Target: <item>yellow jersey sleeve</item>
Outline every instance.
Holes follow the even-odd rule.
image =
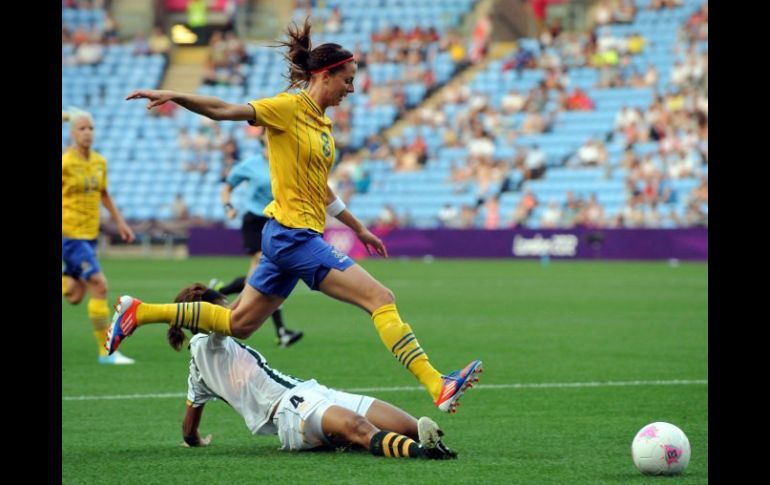
[[[296,108],[296,97],[287,93],[282,93],[274,97],[261,99],[248,102],[255,109],[255,124],[282,131],[284,131],[294,119]]]

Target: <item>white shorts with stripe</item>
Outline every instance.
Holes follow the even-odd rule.
[[[279,403],[273,418],[283,450],[297,451],[310,449],[330,443],[322,431],[322,418],[329,406],[336,405],[348,409],[360,415],[365,416],[374,399],[368,396],[353,394],[335,390],[319,384],[313,379],[302,383],[287,391]]]

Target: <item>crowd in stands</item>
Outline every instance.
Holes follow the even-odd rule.
[[[384,160],[392,173],[421,172],[434,163],[439,149],[467,148],[467,156],[453,160],[445,182],[458,194],[473,193],[476,203],[447,204],[435,214],[436,224],[447,227],[529,227],[537,217],[537,227],[657,227],[708,226],[708,6],[706,2],[683,23],[671,51],[679,58],[668,71],[650,62],[642,69],[635,59],[654,43],[635,30],[615,31],[607,28],[616,25],[632,25],[640,10],[662,11],[679,7],[681,0],[651,0],[644,6],[633,0],[605,0],[594,10],[594,27],[587,33],[566,32],[558,20],[544,27],[534,43],[521,42],[517,50],[501,62],[501,71],[520,79],[537,70],[543,75],[531,88],[506,90],[497,98],[473,89],[470,84],[442,86],[433,67],[437,55],[448,53],[458,69],[487,62],[491,19],[481,15],[467,40],[453,30],[419,26],[407,29],[389,25],[371,33],[367,47],[353,46],[358,65],[357,94],[365,97],[367,106],[394,105],[407,126],[420,128],[414,137],[370,135],[361,147],[353,141],[354,112],[351,102],[330,110],[339,159],[330,180],[335,191],[348,203],[357,194],[365,194],[377,180],[371,163]],[[522,140],[556,130],[563,113],[596,111],[591,89],[630,88],[647,88],[655,94],[649,106],[627,105],[619,108],[611,131],[586,138],[581,145],[555,164],[540,144]],[[184,155],[183,170],[223,179],[244,151],[232,129],[204,119],[199,125],[178,124],[177,145]],[[571,169],[602,168],[607,178],[622,177],[628,195],[621,211],[608,214],[597,195],[569,192],[562,200],[539,200],[529,183],[545,179],[554,165]],[[106,47],[120,41],[118,25],[100,0],[62,2],[67,9],[100,9],[104,13],[94,22],[73,27],[63,22],[62,43],[73,45],[72,56],[62,59],[65,65],[99,64]],[[212,33],[203,84],[210,86],[244,86],[249,58],[245,44],[232,31]],[[133,56],[168,55],[172,43],[158,26],[149,37],[139,34],[130,42]],[[406,83],[422,83],[426,96],[441,87],[440,102],[416,107],[407,103]],[[315,24],[322,33],[342,32],[346,21],[344,4],[339,4]],[[411,224],[410,215],[386,203],[373,223],[385,227]],[[403,76],[376,81],[371,66],[389,63],[404,66]],[[588,90],[570,80],[576,69],[595,69],[598,81]],[[179,196],[172,207],[177,220],[201,222],[180,207],[185,201]],[[500,198],[504,193],[518,193],[513,211],[502,213]],[[677,180],[698,180],[698,186],[684,194],[673,187]],[[158,117],[177,117],[175,106],[170,103],[150,113]],[[261,128],[241,125],[247,140],[261,140]],[[448,105],[468,107],[451,116],[443,107]],[[297,8],[309,8],[313,2],[296,1]],[[685,212],[677,212],[673,204],[685,204]],[[623,148],[617,156],[611,147],[619,143]],[[424,134],[428,132],[438,135],[438,143]]]
[[[671,50],[680,58],[671,69],[670,78],[661,79],[657,67],[651,62],[643,73],[630,61],[650,44],[638,31],[616,36],[601,26],[632,23],[638,8],[633,0],[603,1],[595,13],[595,28],[584,34],[564,32],[558,21],[541,32],[537,49],[520,48],[503,63],[503,68],[521,75],[528,69],[543,69],[543,79],[528,92],[508,91],[497,107],[484,93],[474,92],[467,86],[444,88],[442,104],[463,104],[470,108],[451,120],[440,107],[423,107],[405,116],[413,126],[428,126],[442,133],[442,144],[430,148],[420,134],[407,144],[397,138],[388,141],[373,135],[360,155],[343,160],[338,169],[348,187],[343,193],[349,197],[357,193],[353,173],[365,174],[368,160],[387,160],[393,172],[421,171],[442,147],[466,146],[469,156],[452,168],[449,181],[461,192],[468,182],[477,190],[478,204],[455,207],[449,204],[437,214],[438,224],[450,227],[507,227],[526,226],[537,207],[544,205],[538,227],[672,227],[707,226],[708,158],[708,50],[701,47],[708,34],[708,6],[706,2],[686,20]],[[539,201],[531,191],[524,191],[512,214],[498,215],[498,197],[505,191],[522,191],[527,181],[541,179],[547,172],[546,156],[538,145],[518,146],[515,139],[526,135],[550,132],[562,112],[594,110],[594,102],[581,87],[570,87],[569,70],[588,67],[600,71],[596,88],[651,88],[655,94],[653,102],[646,108],[623,106],[617,114],[614,130],[602,137],[591,137],[562,163],[567,167],[605,167],[607,179],[617,170],[626,173],[627,204],[617,213],[608,216],[595,194],[581,197],[570,192],[563,203]],[[686,208],[683,215],[672,205],[682,194],[671,189],[672,181],[699,178],[699,186],[684,195]],[[607,143],[620,140],[624,147],[619,164],[611,164]],[[646,8],[655,11],[680,7],[681,1],[651,1]],[[510,157],[496,155],[496,141],[506,140],[516,149]],[[393,215],[391,206],[378,219],[409,224],[409,214]],[[510,115],[522,113],[521,124],[512,124]],[[508,176],[512,170],[519,173],[515,184]],[[638,146],[647,147],[642,154]]]

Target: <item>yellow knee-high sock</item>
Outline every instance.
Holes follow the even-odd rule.
[[[186,328],[196,332],[213,332],[225,335],[232,335],[230,328],[230,322],[231,310],[223,307],[206,302],[186,302],[188,303],[165,304],[151,304],[143,303],[138,306],[136,316],[138,326],[145,324],[164,322],[174,326]]]
[[[106,337],[106,330],[109,323],[109,310],[106,299],[91,298],[88,302],[87,307],[88,316],[93,326],[93,333],[97,342],[99,354],[100,356],[107,355],[107,351],[105,347]]]
[[[427,355],[418,342],[410,326],[402,321],[394,304],[386,304],[373,312],[372,319],[382,341],[386,347],[420,382],[429,392],[435,401],[441,390],[442,382],[441,375],[430,363]]]
[[[63,297],[66,293],[68,284],[67,283],[68,276],[62,275],[62,295]]]

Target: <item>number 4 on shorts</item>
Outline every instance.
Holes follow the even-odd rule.
[[[296,410],[297,407],[298,409],[299,404],[300,404],[305,401],[304,400],[303,398],[295,395],[290,398],[291,405],[292,404]]]

